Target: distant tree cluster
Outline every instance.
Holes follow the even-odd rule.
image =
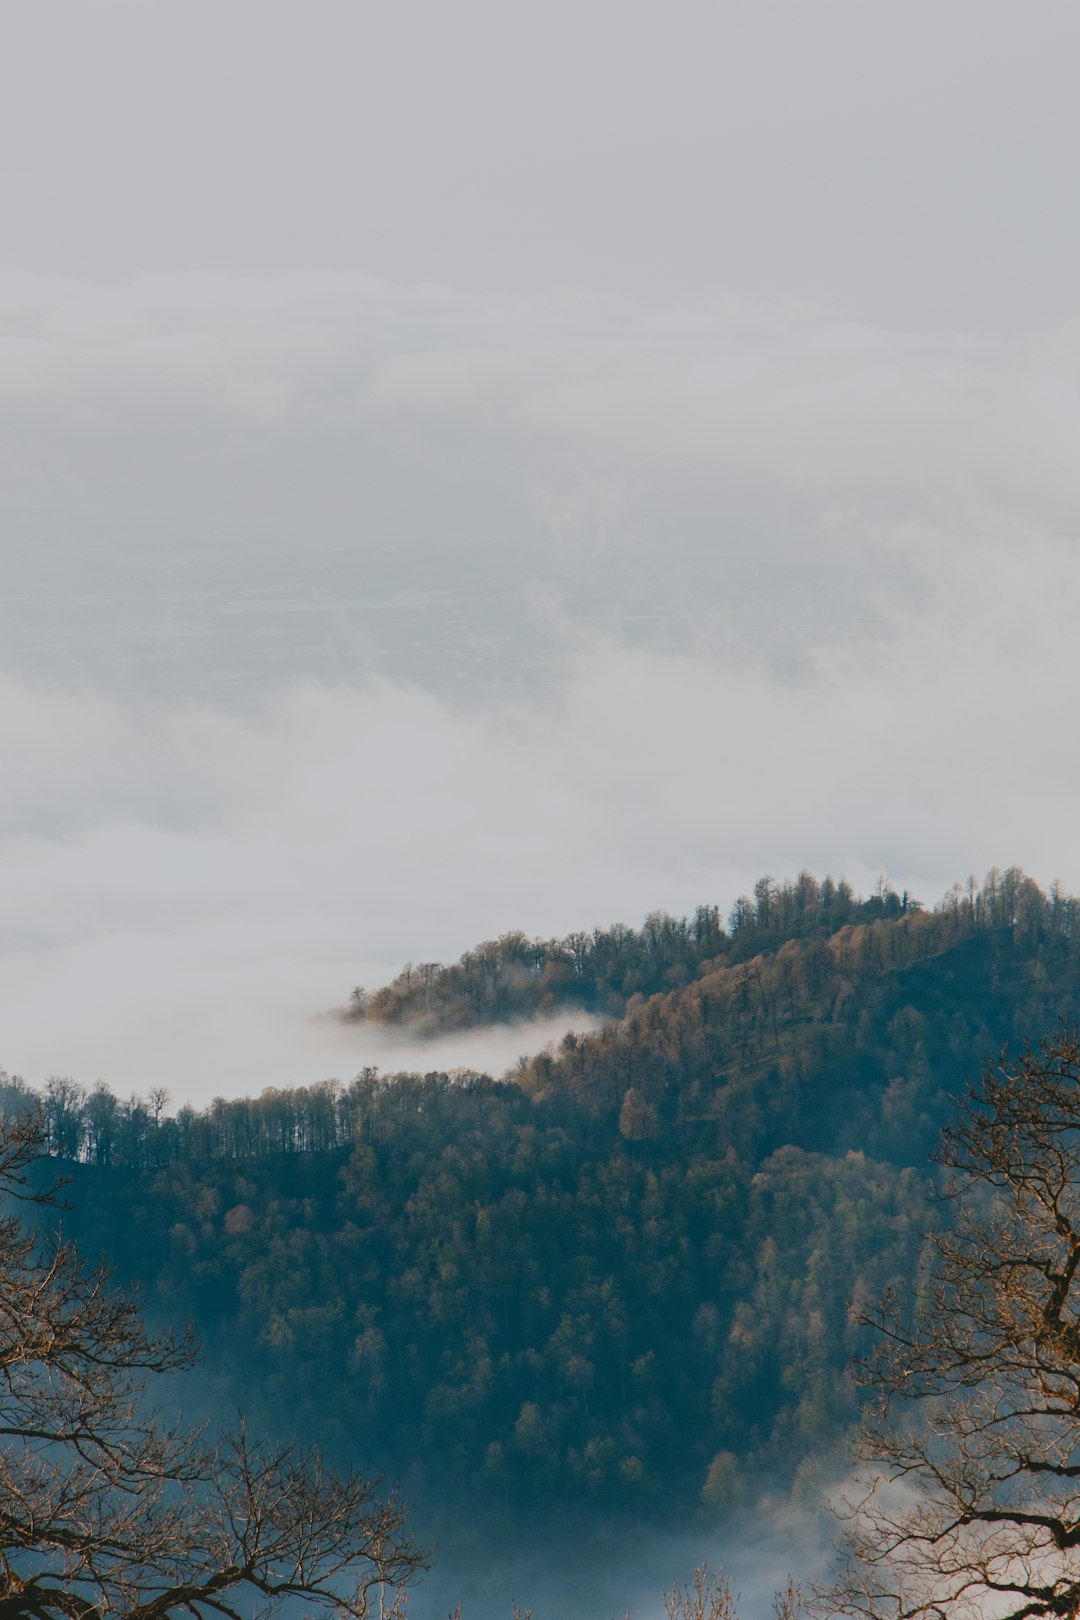
[[[134,1165],[149,1166],[216,1157],[245,1158],[328,1151],[347,1145],[353,1138],[372,1087],[380,1082],[376,1071],[368,1069],[346,1087],[334,1079],[298,1088],[266,1088],[257,1098],[217,1099],[205,1110],[185,1105],[173,1115],[166,1113],[169,1098],[163,1089],[152,1092],[149,1102],[138,1095],[124,1101],[116,1098],[103,1081],[90,1090],[66,1077],[51,1077],[38,1093],[21,1080],[0,1073],[0,1108],[40,1108],[49,1149],[60,1158],[104,1166]],[[454,1074],[454,1083],[465,1086],[477,1079],[469,1070]]]
[[[903,915],[917,904],[883,884],[869,900],[857,898],[846,881],[819,880],[804,871],[797,880],[778,883],[765,877],[755,885],[753,898],[743,897],[735,904],[725,929],[717,905],[699,905],[692,918],[674,918],[661,911],[649,914],[640,930],[621,925],[541,941],[515,930],[466,952],[454,965],[407,963],[393,983],[372,992],[355,989],[345,1010],[346,1019],[411,1024],[422,1033],[543,1015],[566,1006],[617,1016],[634,996],[650,995],[682,986],[716,958],[738,962],[787,940],[824,936],[849,923]]]
[[[739,897],[724,924],[717,905],[700,905],[690,919],[652,912],[638,931],[622,925],[542,941],[514,931],[473,948],[452,965],[407,963],[393,983],[371,992],[356,988],[343,1012],[346,1019],[409,1025],[418,1034],[519,1019],[575,1008],[618,1018],[634,1000],[679,988],[717,966],[735,966],[789,944],[826,940],[844,928],[909,918],[923,910],[917,900],[882,881],[870,898],[857,897],[848,883],[803,872],[794,880],[759,879],[751,896]],[[930,916],[978,930],[1014,930],[1043,937],[1075,933],[1080,923],[1080,903],[1056,885],[1046,894],[1018,868],[991,871],[980,888],[974,880],[954,887]]]

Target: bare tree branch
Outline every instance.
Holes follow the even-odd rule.
[[[938,1158],[952,1178],[944,1193],[956,1207],[952,1226],[930,1237],[934,1263],[922,1297],[910,1302],[888,1297],[866,1320],[880,1333],[879,1350],[858,1372],[878,1398],[864,1430],[858,1483],[841,1507],[846,1544],[836,1583],[823,1597],[835,1612],[904,1620],[1027,1620],[1080,1615],[1080,1040],[1071,1028],[1025,1052],[1018,1063],[988,1067],[942,1138]]]
[[[36,1192],[28,1170],[43,1148],[40,1122],[28,1116],[0,1122],[0,1620],[163,1620],[181,1614],[201,1620],[272,1614],[288,1601],[303,1600],[307,1610],[364,1620],[376,1602],[386,1614],[401,1611],[395,1594],[425,1562],[406,1531],[404,1511],[393,1493],[383,1497],[376,1481],[328,1472],[316,1452],[251,1442],[242,1421],[237,1432],[213,1443],[203,1431],[164,1424],[147,1403],[147,1386],[159,1376],[190,1366],[196,1351],[191,1335],[150,1332],[134,1299],[115,1288],[105,1267],[86,1272],[60,1235],[44,1243],[24,1225],[13,1199],[56,1206],[58,1186]]]

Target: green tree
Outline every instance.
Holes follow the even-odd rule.
[[[380,1501],[374,1484],[358,1475],[332,1476],[315,1452],[250,1443],[244,1427],[212,1444],[203,1433],[163,1425],[144,1400],[148,1381],[190,1365],[194,1350],[190,1338],[155,1334],[147,1328],[133,1299],[112,1287],[107,1270],[85,1271],[69,1243],[37,1239],[19,1202],[54,1205],[57,1191],[34,1191],[31,1166],[43,1149],[43,1126],[26,1114],[0,1121],[0,1334],[0,1615],[5,1620],[166,1620],[169,1616],[235,1617],[255,1604],[267,1616],[295,1601],[358,1620],[370,1613],[372,1598],[389,1590],[392,1613],[399,1609],[393,1592],[421,1565],[396,1500]]]

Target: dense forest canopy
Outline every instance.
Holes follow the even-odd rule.
[[[39,1115],[0,1118],[0,1610],[6,1620],[233,1620],[297,1612],[332,1614],[339,1620],[369,1620],[375,1599],[382,1620],[404,1620],[403,1601],[384,1603],[424,1566],[424,1556],[409,1539],[401,1507],[356,1472],[328,1473],[318,1452],[253,1438],[242,1421],[230,1434],[164,1421],[154,1401],[161,1383],[190,1369],[195,1352],[190,1333],[148,1331],[136,1301],[114,1286],[107,1267],[87,1268],[61,1231],[43,1232],[27,1215],[56,1212],[63,1181],[41,1182],[42,1124]]]
[[[392,983],[371,992],[357,986],[341,1014],[348,1020],[406,1025],[415,1035],[546,1014],[568,1007],[618,1018],[636,998],[680,988],[719,965],[738,965],[788,944],[827,939],[846,928],[915,916],[923,908],[909,892],[898,893],[882,879],[870,898],[857,897],[846,880],[819,879],[804,870],[795,880],[760,879],[732,908],[725,924],[716,904],[700,905],[691,917],[674,918],[663,912],[651,913],[638,931],[621,924],[544,940],[513,931],[465,952],[455,964],[407,963]],[[954,887],[931,914],[934,919],[963,917],[970,927],[1068,930],[1076,924],[1077,902],[1054,884],[1048,896],[1018,868],[991,871],[980,888],[973,879]]]
[[[902,915],[918,909],[918,902],[883,883],[869,900],[857,898],[847,881],[819,880],[805,871],[796,880],[777,883],[765,876],[754,887],[753,898],[742,896],[732,909],[725,930],[718,905],[699,905],[692,918],[674,918],[663,912],[650,913],[639,931],[620,925],[544,940],[513,931],[468,951],[454,964],[407,963],[392,983],[371,993],[356,986],[342,1015],[349,1020],[404,1024],[417,1034],[552,1013],[565,1006],[619,1016],[632,998],[681,987],[717,959],[739,963],[786,940],[824,937],[848,924]],[[1023,874],[1010,872],[990,880],[995,893],[1002,883],[1008,890]]]
[[[846,1363],[866,1345],[859,1314],[888,1287],[911,1291],[935,1208],[928,1202],[929,1152],[954,1098],[987,1055],[1074,1016],[1080,995],[1080,910],[1074,899],[1011,870],[953,891],[931,911],[884,887],[868,902],[829,882],[760,883],[722,927],[714,910],[591,936],[580,946],[580,1004],[614,1012],[601,1028],[533,1055],[501,1079],[470,1072],[358,1076],[169,1114],[162,1093],[128,1102],[54,1078],[40,1098],[53,1150],[73,1165],[72,1233],[143,1283],[154,1310],[195,1319],[220,1399],[398,1476],[433,1524],[485,1538],[526,1523],[601,1541],[618,1524],[714,1521],[770,1487],[809,1502],[842,1465],[858,1405]],[[431,976],[426,991],[448,1024],[520,1012],[559,956],[508,937]],[[489,1001],[465,986],[460,1019],[453,995],[487,952]],[[9,1080],[0,1101],[10,1110],[32,1094]]]

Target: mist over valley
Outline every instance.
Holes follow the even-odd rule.
[[[1075,1493],[1080,961],[1076,627],[1080,596],[1080,231],[1073,208],[1080,12],[1062,0],[1023,13],[1003,0],[907,4],[606,0],[373,8],[335,0],[189,0],[183,8],[62,0],[12,16],[0,77],[0,762],[0,1615],[5,1620],[213,1620],[328,1613],[367,1620],[583,1620],[951,1620],[1078,1620],[1080,1495]]]

